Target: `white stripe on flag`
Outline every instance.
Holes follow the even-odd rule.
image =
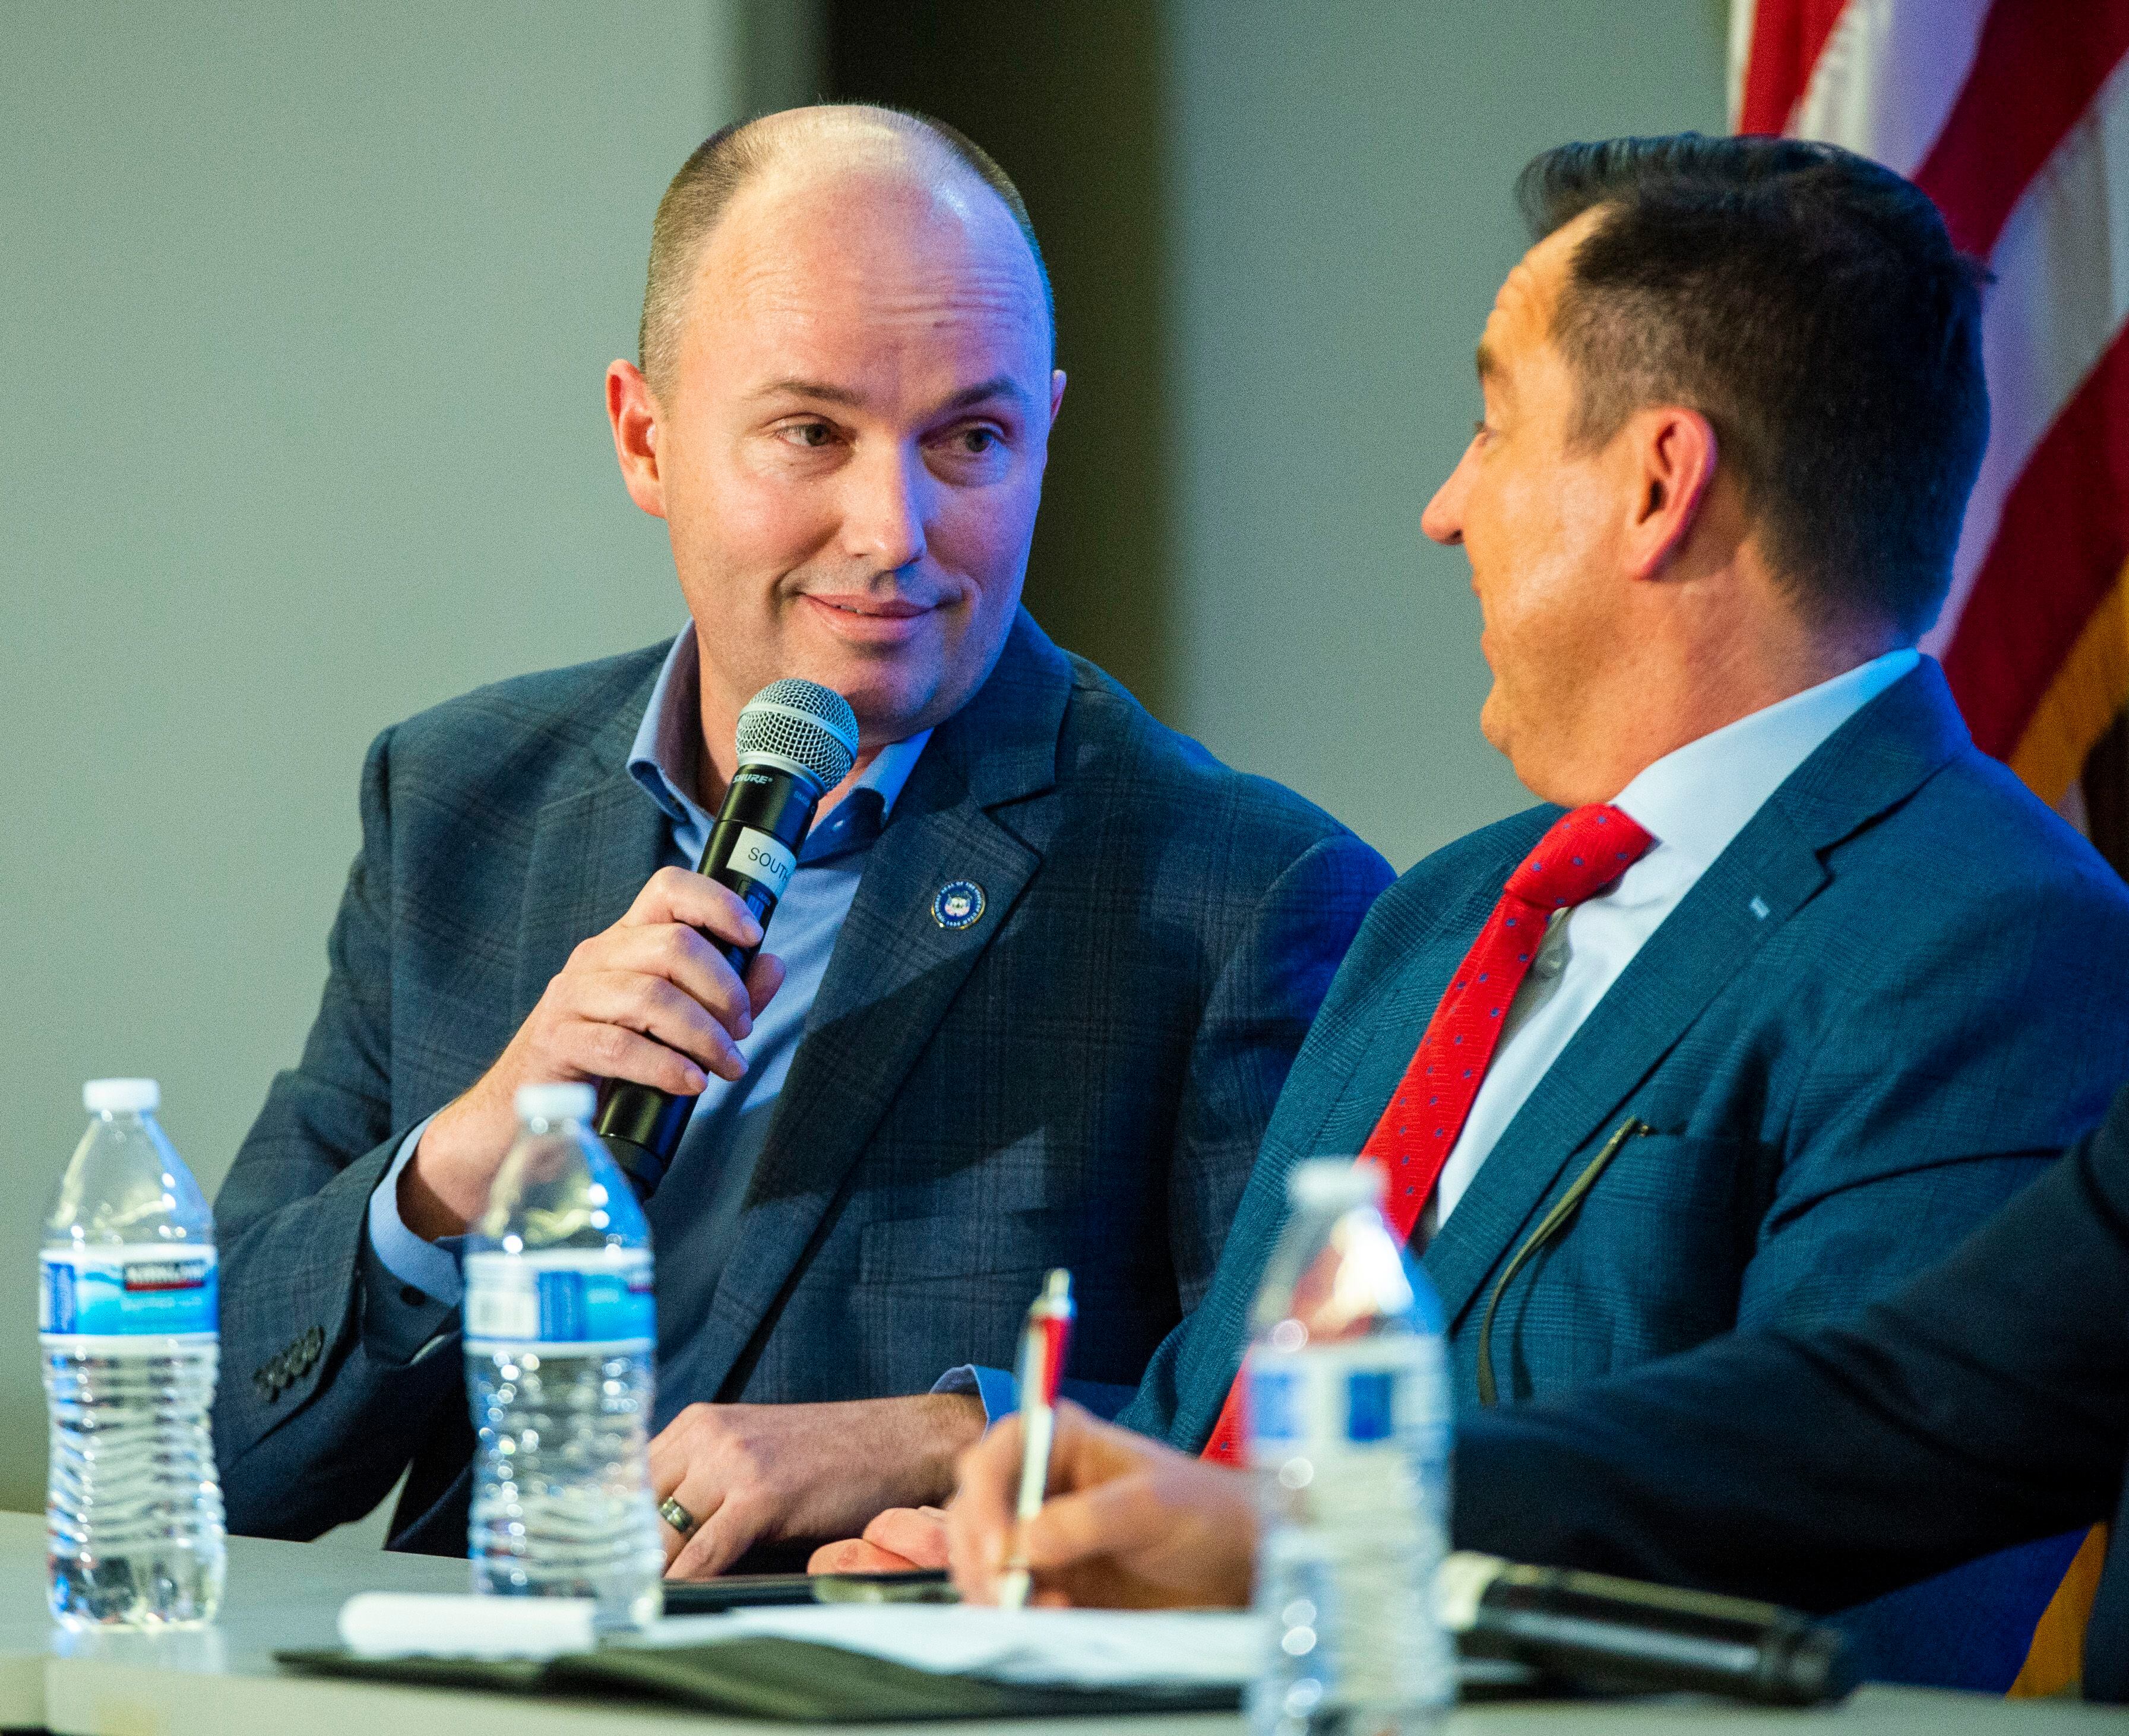
[[[1988,264],[1998,281],[1984,292],[1984,344],[1991,402],[1991,433],[1981,471],[1966,512],[1950,593],[1937,624],[1922,641],[1924,649],[1941,657],[1997,533],[2006,498],[2047,431],[2129,318],[2129,59],[2124,59],[2022,196],[2004,226]]]
[[[1839,144],[1912,177],[1927,157],[1970,74],[1989,0],[1849,0],[1828,37],[1785,130],[1791,136]]]
[[[1727,93],[1729,131],[1737,132],[1742,118],[1744,87],[1750,57],[1756,14],[1756,0],[1733,0],[1730,19]]]

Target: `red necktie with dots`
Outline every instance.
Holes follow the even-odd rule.
[[[1626,813],[1610,805],[1593,805],[1563,814],[1508,878],[1496,906],[1447,987],[1394,1094],[1360,1154],[1385,1171],[1384,1219],[1393,1234],[1407,1242],[1460,1136],[1499,1041],[1511,1002],[1528,972],[1554,911],[1580,904],[1616,881],[1652,846],[1652,837]],[[1242,1460],[1241,1381],[1237,1377],[1205,1450],[1205,1458],[1232,1463]]]

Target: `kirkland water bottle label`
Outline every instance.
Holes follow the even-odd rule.
[[[1446,1430],[1448,1420],[1429,1395],[1444,1390],[1438,1377],[1442,1353],[1440,1341],[1429,1335],[1385,1335],[1283,1353],[1262,1344],[1253,1348],[1248,1358],[1246,1420],[1255,1463],[1277,1465],[1303,1448],[1344,1455],[1398,1442],[1423,1449]]]
[[[212,1248],[177,1248],[159,1244],[42,1251],[40,1257],[39,1332],[46,1338],[213,1336],[218,1326],[217,1257]]]
[[[588,1349],[648,1349],[655,1337],[652,1258],[646,1251],[563,1249],[513,1254],[489,1249],[466,1256],[465,1336],[469,1348],[514,1348],[551,1352]]]
[[[1365,1711],[1372,1728],[1381,1709],[1442,1706],[1455,1698],[1454,1657],[1431,1606],[1432,1571],[1446,1548],[1448,1430],[1442,1341],[1431,1334],[1387,1334],[1282,1352],[1265,1343],[1252,1347],[1246,1366],[1246,1417],[1252,1463],[1263,1472],[1277,1515],[1260,1553],[1259,1609],[1274,1622],[1280,1656],[1255,1696],[1318,1719],[1346,1708]]]

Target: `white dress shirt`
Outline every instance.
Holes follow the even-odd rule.
[[[1505,1130],[1582,1025],[1644,944],[1779,786],[1861,707],[1917,665],[1920,654],[1905,648],[1886,654],[1694,740],[1646,767],[1613,801],[1656,840],[1608,892],[1556,915],[1510,1008],[1499,1044],[1421,1226],[1427,1236],[1450,1215]]]

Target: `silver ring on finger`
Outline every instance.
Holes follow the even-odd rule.
[[[658,1510],[659,1517],[683,1539],[690,1535],[698,1529],[700,1521],[675,1498],[669,1496],[660,1503]]]

